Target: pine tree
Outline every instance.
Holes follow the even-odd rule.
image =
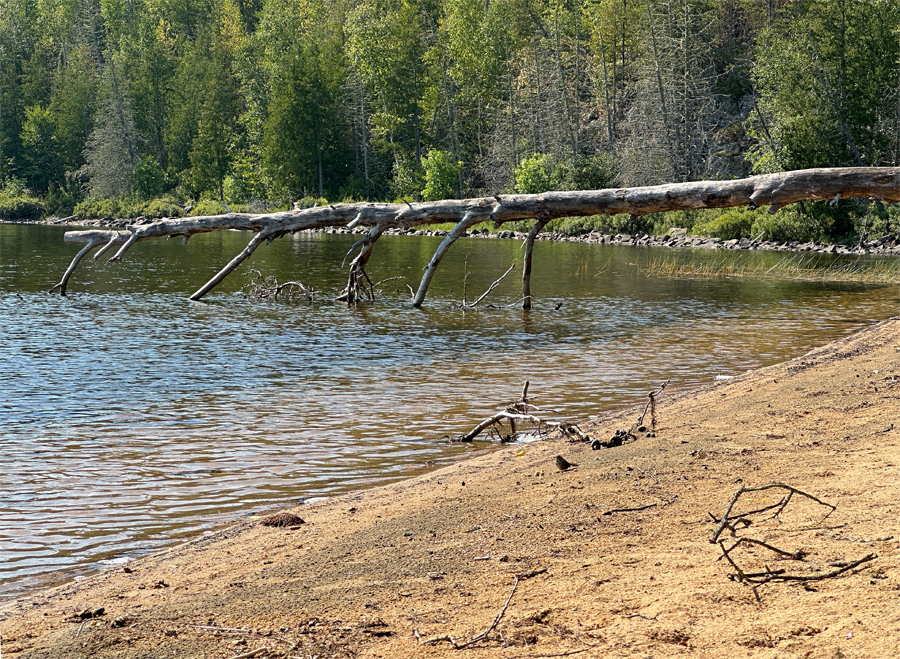
[[[84,150],[85,164],[80,171],[88,180],[88,186],[92,195],[102,198],[126,195],[131,189],[130,180],[131,172],[139,160],[138,144],[139,138],[133,120],[130,98],[122,80],[118,77],[115,66],[110,59],[101,79],[100,100],[94,118],[94,126]]]

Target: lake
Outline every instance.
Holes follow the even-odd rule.
[[[355,236],[314,233],[295,234],[263,247],[201,303],[186,298],[246,245],[249,235],[230,231],[194,236],[187,245],[163,239],[136,244],[122,263],[84,262],[69,284],[69,296],[46,295],[80,247],[63,243],[64,226],[0,225],[0,442],[0,600],[159,548],[224,522],[329,495],[409,477],[490,447],[443,443],[440,437],[460,435],[519,395],[527,378],[533,401],[577,421],[643,402],[648,392],[670,377],[669,393],[784,360],[898,312],[898,287],[777,281],[663,279],[647,277],[640,266],[666,250],[569,243],[536,243],[532,285],[536,307],[528,313],[513,304],[519,297],[522,251],[519,240],[460,239],[442,263],[422,310],[411,308],[406,283],[415,288],[440,238],[386,235],[378,242],[368,269],[374,280],[392,277],[379,301],[353,308],[332,300],[347,278],[341,263]],[[240,292],[250,267],[283,280],[296,279],[322,292],[311,302],[275,303],[250,300]],[[476,310],[459,311],[465,268],[468,300],[480,294],[515,261],[519,265]],[[735,258],[779,260],[784,255],[750,253]],[[696,249],[697,260],[716,256]]]

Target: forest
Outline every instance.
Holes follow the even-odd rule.
[[[0,0],[0,217],[174,217],[236,210],[260,212],[324,202],[425,200],[734,178],[813,167],[896,166],[900,161],[900,0]],[[749,209],[557,220],[563,229],[596,228],[621,232],[656,231],[675,225],[728,238],[767,232],[770,238],[846,240],[900,231],[900,209],[874,202],[850,201],[832,206],[800,202],[773,215]]]

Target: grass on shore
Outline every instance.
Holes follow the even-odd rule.
[[[900,258],[892,257],[879,258],[875,257],[840,258],[826,257],[816,254],[795,254],[778,258],[773,264],[770,259],[754,260],[748,259],[747,255],[730,253],[706,260],[699,261],[686,255],[677,254],[660,258],[654,257],[643,263],[636,263],[636,268],[646,276],[666,278],[690,278],[705,279],[744,278],[834,282],[849,282],[875,284],[900,284]]]

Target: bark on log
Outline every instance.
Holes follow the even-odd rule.
[[[814,169],[763,175],[731,181],[703,181],[643,187],[567,192],[551,192],[535,195],[509,195],[460,200],[448,200],[410,204],[364,203],[332,205],[302,210],[256,215],[240,213],[192,218],[166,219],[144,225],[129,226],[125,232],[111,231],[66,232],[65,242],[88,243],[75,258],[60,282],[51,291],[58,289],[65,295],[66,284],[83,256],[97,246],[106,244],[101,253],[116,245],[122,245],[110,261],[117,261],[137,242],[163,236],[181,235],[186,239],[194,234],[220,230],[245,230],[256,234],[245,249],[190,298],[198,301],[253,252],[263,240],[270,241],[289,233],[314,228],[368,226],[370,231],[359,255],[351,264],[351,277],[362,274],[375,242],[385,230],[452,222],[456,225],[441,244],[427,266],[413,303],[417,307],[421,306],[438,265],[452,244],[470,227],[482,221],[493,221],[496,227],[514,220],[535,219],[541,228],[552,219],[578,216],[628,214],[637,216],[664,211],[768,205],[771,213],[791,203],[802,200],[827,200],[867,197],[889,203],[900,201],[900,167],[884,168],[856,168]],[[524,306],[529,307],[530,301],[530,267],[523,272]],[[526,242],[529,267],[533,235]]]

